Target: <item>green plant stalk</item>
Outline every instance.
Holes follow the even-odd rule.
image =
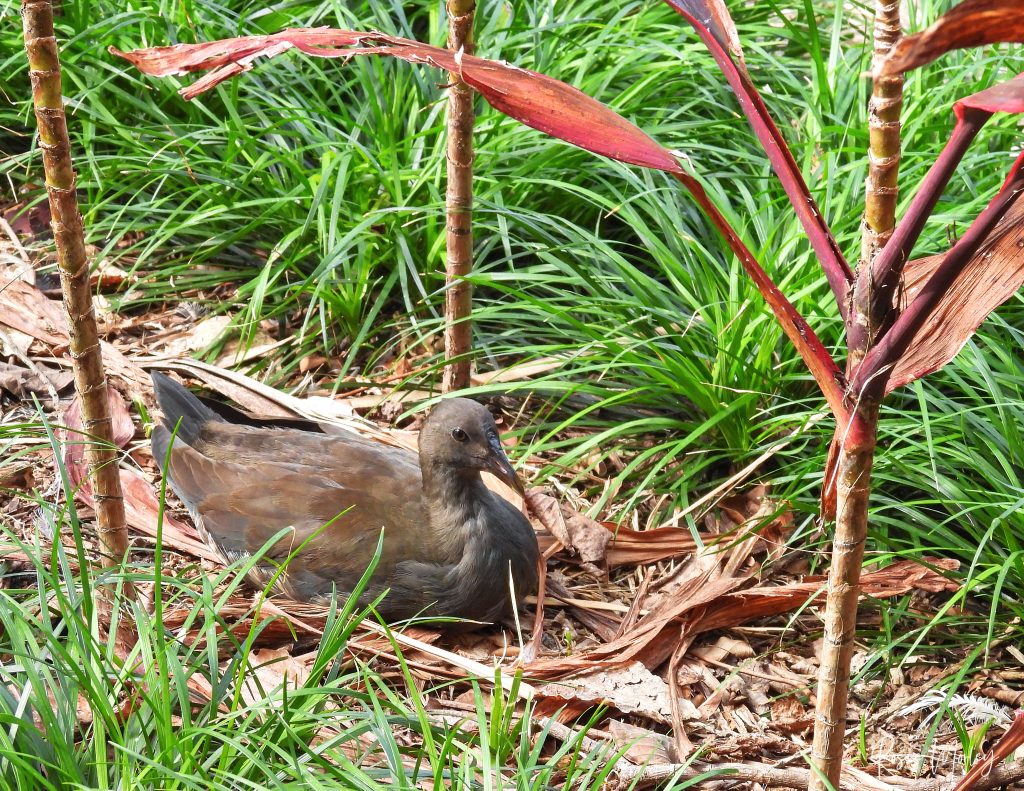
[[[50,0],[22,0],[23,30],[42,154],[60,277],[70,336],[69,353],[72,359],[76,389],[81,402],[85,433],[91,440],[86,445],[88,472],[94,491],[102,567],[114,567],[121,563],[128,549],[124,505],[118,470],[118,456],[113,437],[100,344],[89,284],[89,268],[85,250],[84,231],[76,195],[76,175],[71,162],[70,145],[62,99],[60,63],[54,30],[52,6]]]
[[[472,301],[472,288],[468,279],[473,263],[472,209],[473,197],[473,128],[474,122],[473,89],[460,79],[453,79],[449,87],[447,115],[446,256],[445,337],[446,366],[442,378],[443,392],[451,392],[466,388],[470,385],[472,329],[471,319]],[[446,5],[449,27],[448,49],[472,54],[473,49],[472,32],[476,0],[448,0]]]
[[[850,394],[854,402],[851,419],[845,423],[837,414],[837,437],[841,437],[836,470],[836,524],[828,581],[812,750],[814,768],[807,788],[811,791],[839,788],[842,771],[851,664],[856,632],[860,577],[866,539],[872,468],[877,445],[877,429],[881,392],[868,387]],[[900,127],[903,87],[903,77],[874,77],[869,108],[869,162],[862,233],[861,257],[848,315],[848,340],[847,379],[851,378],[883,330],[892,323],[895,305],[876,298],[873,262],[893,234],[898,193],[897,179],[901,152]],[[900,0],[875,0],[873,67],[877,67],[900,38]]]

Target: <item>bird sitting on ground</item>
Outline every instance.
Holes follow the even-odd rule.
[[[388,589],[377,611],[390,622],[418,616],[459,618],[482,622],[507,620],[526,594],[534,592],[537,582],[538,545],[531,524],[518,509],[485,486],[480,473],[486,470],[521,493],[524,489],[502,448],[493,418],[485,407],[469,399],[455,398],[439,402],[426,419],[419,434],[419,455],[347,432],[335,436],[293,429],[241,426],[218,416],[180,383],[154,372],[153,383],[163,418],[152,434],[152,450],[173,489],[189,509],[202,536],[228,562],[255,555],[285,527],[290,531],[266,552],[248,576],[263,588],[277,575],[274,590],[293,599],[318,602],[351,593],[373,558],[383,530],[383,542],[378,564],[360,601],[366,604]]]

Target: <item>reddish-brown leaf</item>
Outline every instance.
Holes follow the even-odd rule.
[[[668,4],[679,13],[687,18],[695,27],[703,28],[715,41],[745,71],[742,49],[734,23],[723,0],[667,0]]]
[[[967,0],[950,10],[924,31],[901,39],[877,68],[879,75],[896,75],[930,63],[949,51],[962,48],[977,47],[1000,42],[1024,42],[1024,11],[1019,0]]]
[[[8,326],[53,347],[65,350],[69,343],[65,319],[59,301],[49,299],[36,287],[19,279],[0,283],[0,325]],[[149,378],[139,366],[125,356],[123,352],[106,341],[101,341],[104,364],[108,373],[123,380],[131,394],[138,395],[149,389]]]
[[[606,551],[613,534],[602,524],[578,512],[570,506],[560,502],[555,498],[538,491],[528,491],[526,499],[531,510],[550,533],[569,551],[578,555],[583,563],[603,565],[606,561]]]
[[[820,504],[820,518],[825,521],[831,521],[835,519],[837,506],[837,467],[842,440],[842,432],[846,429],[841,425],[837,425],[828,449],[822,485]]]
[[[66,321],[59,302],[47,299],[35,286],[18,279],[0,283],[0,325],[4,325],[30,336],[50,346],[66,347],[69,343],[66,327]]]
[[[1011,725],[1003,735],[970,770],[955,787],[952,791],[969,791],[977,787],[982,779],[988,777],[1001,762],[1012,755],[1024,742],[1024,711],[1018,711]]]
[[[655,563],[661,560],[690,553],[696,550],[696,543],[687,529],[668,527],[639,531],[623,526],[617,527],[605,525],[609,530],[613,530],[614,536],[608,547],[606,556],[609,567]]]
[[[835,296],[841,313],[845,316],[845,296],[853,274],[807,186],[799,167],[788,146],[745,68],[735,27],[723,0],[666,0],[664,1],[693,26],[721,70],[762,146],[806,233]]]
[[[997,84],[991,87],[960,100],[954,105],[954,109],[958,116],[962,113],[962,106],[994,113],[999,112],[1015,114],[1024,112],[1024,72],[1011,79]]]
[[[160,516],[159,499],[150,481],[134,468],[122,468],[120,473],[127,525],[145,535],[156,538]],[[83,434],[80,401],[76,398],[65,412],[63,433],[65,441],[64,463],[77,500],[90,507],[95,507],[91,485],[86,475],[85,443],[91,440]],[[213,562],[222,563],[222,558],[205,544],[192,528],[165,512],[161,536],[163,546]],[[119,447],[123,447],[134,437],[135,429],[124,399],[114,388],[107,386],[108,403],[113,423],[113,440]]]
[[[214,70],[181,92],[189,99],[250,68],[257,57],[273,57],[295,47],[309,56],[347,59],[359,55],[383,55],[442,68],[466,81],[497,109],[527,125],[592,152],[628,163],[675,173],[684,172],[673,155],[630,122],[606,106],[573,87],[545,75],[506,64],[382,34],[322,28],[314,29],[297,28],[266,36],[250,36],[199,44],[155,48],[127,53],[111,48],[112,53],[124,57],[144,72],[158,77],[210,69]]]
[[[757,619],[792,611],[823,600],[825,592],[825,578],[812,577],[801,583],[734,590],[744,582],[741,578],[710,578],[697,574],[688,579],[686,584],[641,620],[635,627],[619,638],[573,657],[540,659],[525,668],[532,678],[556,678],[598,667],[610,667],[637,660],[652,669],[664,663],[681,642],[692,641],[697,634],[713,630],[730,628]],[[902,595],[914,589],[936,592],[950,592],[958,589],[958,584],[944,576],[939,570],[953,571],[959,563],[951,559],[924,558],[922,562],[900,561],[886,568],[864,573],[860,583],[861,594],[880,598]]]
[[[946,292],[914,338],[910,346],[896,364],[887,386],[887,392],[941,368],[956,355],[988,315],[1017,291],[1024,283],[1024,199],[1018,199]],[[903,306],[909,304],[918,294],[944,259],[946,255],[936,255],[908,262],[904,272]]]
[[[87,468],[85,456],[86,444],[96,440],[86,434],[82,424],[81,400],[77,396],[64,412],[62,437],[64,441],[64,462],[71,485],[77,487],[86,477]],[[124,447],[134,435],[135,429],[125,401],[118,391],[108,385],[106,390],[108,407],[111,418],[113,442],[119,447]]]

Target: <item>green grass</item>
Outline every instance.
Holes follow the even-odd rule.
[[[445,724],[413,704],[366,664],[346,659],[344,650],[356,623],[350,610],[332,612],[308,678],[277,690],[256,674],[261,664],[273,662],[252,655],[247,639],[237,640],[216,632],[218,602],[210,587],[164,577],[166,603],[193,608],[193,624],[205,624],[206,645],[190,645],[165,629],[157,615],[136,604],[121,603],[134,618],[141,639],[124,658],[116,655],[98,628],[87,587],[98,583],[75,574],[60,550],[38,562],[30,587],[2,591],[0,651],[6,658],[0,671],[0,784],[7,788],[376,788],[383,784],[406,788],[433,777],[439,787],[478,788],[486,784],[536,789],[559,788],[570,760],[575,768],[568,777],[581,788],[598,788],[607,771],[608,753],[590,754],[580,746],[585,731],[541,757],[546,727],[531,725],[529,703],[521,719],[513,701],[497,698],[488,711],[482,705],[462,723]],[[198,697],[186,684],[192,678],[205,679],[214,692],[211,700]],[[152,565],[127,571],[135,585],[154,583]],[[265,623],[257,620],[249,637],[255,639]],[[405,733],[401,746],[393,734]]]
[[[438,4],[295,2],[274,5],[137,2],[67,2],[60,28],[82,197],[91,242],[142,279],[117,300],[129,312],[201,287],[215,310],[230,310],[245,331],[268,317],[283,322],[291,344],[262,365],[270,381],[284,380],[311,350],[341,355],[345,374],[365,379],[397,344],[437,334],[441,301],[444,235],[441,75],[425,68],[365,58],[342,66],[289,54],[188,104],[174,92],[186,79],[146,79],[104,53],[107,44],[126,48],[322,24],[390,32],[440,43],[443,36]],[[811,542],[830,422],[811,420],[823,407],[815,387],[739,267],[688,199],[668,178],[602,160],[542,136],[482,106],[477,138],[477,345],[481,369],[557,353],[570,356],[557,372],[499,388],[533,398],[521,429],[524,448],[550,460],[540,477],[569,475],[605,515],[658,522],[785,437],[791,441],[756,476],[795,504],[799,546]],[[838,343],[842,329],[823,278],[753,136],[696,37],[672,12],[654,3],[621,7],[592,0],[496,5],[480,18],[480,53],[558,76],[610,104],[671,148],[686,152],[734,227],[828,344]],[[872,551],[902,556],[951,555],[962,560],[966,597],[983,619],[955,639],[980,646],[1021,610],[1021,428],[1024,411],[1020,359],[1024,305],[1016,296],[988,322],[948,369],[892,396],[884,411],[872,506]],[[866,163],[867,27],[856,3],[732,3],[748,63],[844,252],[856,256]],[[1006,47],[954,53],[907,78],[901,211],[951,129],[953,100],[1021,70],[1016,52]],[[1002,181],[1020,132],[1012,118],[998,118],[981,134],[925,230],[916,254],[942,251],[952,225],[961,231]],[[0,0],[5,104],[0,110],[0,128],[9,130],[0,175],[16,184],[37,180],[38,157],[24,131],[30,116],[12,0]],[[874,667],[900,662],[939,629],[928,618],[879,637]],[[925,0],[907,6],[913,29],[924,27],[950,3]],[[213,297],[212,288],[227,281],[238,287],[227,301]],[[605,461],[612,486],[587,475]]]

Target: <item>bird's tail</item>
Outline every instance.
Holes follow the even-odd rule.
[[[158,463],[163,464],[173,432],[176,439],[190,445],[198,439],[203,426],[210,421],[223,421],[222,417],[206,406],[184,386],[171,378],[154,371],[151,376],[157,401],[163,414],[162,425],[155,427],[152,437],[153,453]]]

